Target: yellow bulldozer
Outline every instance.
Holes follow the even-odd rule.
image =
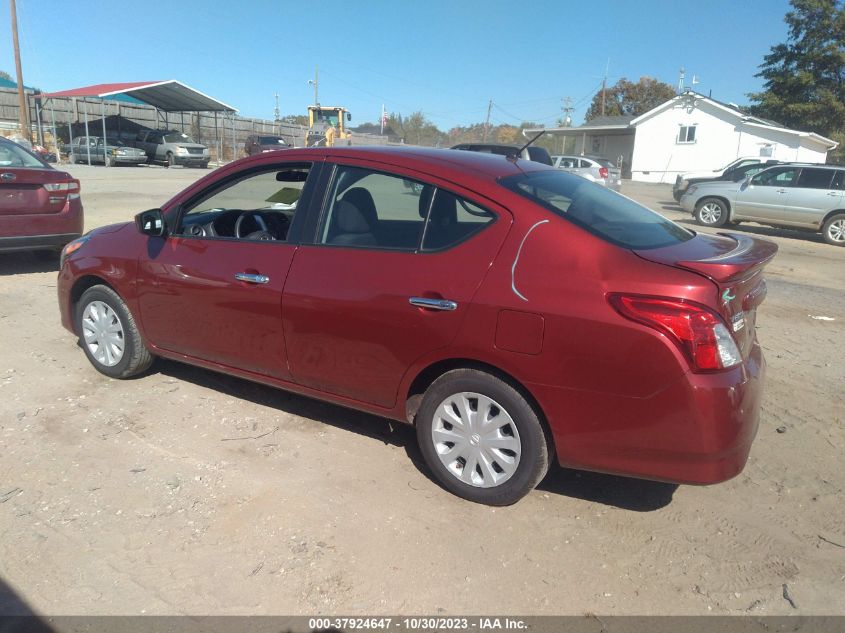
[[[326,131],[331,125],[335,130],[335,135],[333,143],[330,140],[328,144],[335,144],[347,145],[351,143],[351,134],[345,124],[351,120],[351,114],[345,107],[331,107],[317,105],[308,106],[309,129],[306,134],[306,147],[327,146]]]

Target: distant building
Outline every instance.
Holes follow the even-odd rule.
[[[599,117],[579,127],[546,129],[550,134],[576,137],[576,153],[602,156],[622,165],[623,176],[639,181],[671,183],[679,173],[720,168],[740,156],[762,156],[788,161],[825,163],[828,152],[836,148],[838,143],[815,133],[788,129],[774,122],[747,115],[737,107],[691,91],[687,91],[637,117]],[[535,130],[526,130],[526,136]]]

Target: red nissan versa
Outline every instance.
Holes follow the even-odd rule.
[[[160,208],[140,213],[135,221],[94,230],[65,248],[57,289],[63,325],[77,336],[95,369],[119,379],[144,372],[159,355],[414,424],[426,462],[444,487],[468,500],[497,505],[513,503],[529,492],[546,474],[552,454],[565,466],[675,482],[710,484],[736,476],[745,464],[758,423],[765,361],[755,335],[755,314],[766,293],[761,270],[777,251],[774,244],[744,236],[696,234],[602,186],[535,162],[482,153],[416,148],[289,149],[245,158],[208,175]]]
[[[43,160],[15,143],[0,137],[0,252],[28,250],[53,250],[57,252],[65,245],[81,235],[83,227],[83,210],[80,198],[80,184],[67,173],[55,169]]]

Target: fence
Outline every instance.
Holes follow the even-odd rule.
[[[229,114],[188,112],[167,113],[145,104],[88,98],[66,98],[42,100],[27,90],[27,99],[33,139],[38,139],[41,144],[49,145],[53,137],[65,145],[73,138],[85,135],[102,136],[104,116],[108,136],[121,138],[126,141],[134,139],[138,131],[145,129],[175,129],[191,135],[195,140],[208,146],[213,160],[224,161],[240,157],[247,137],[253,134],[281,135],[292,146],[304,147],[307,127],[292,123],[244,117]],[[0,89],[0,129],[12,130],[18,127],[18,107],[17,91],[8,89]],[[377,135],[352,133],[351,139],[352,145],[387,145],[387,137]],[[88,121],[87,132],[85,126],[86,113]]]

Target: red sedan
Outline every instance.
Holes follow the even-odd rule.
[[[544,477],[553,455],[561,465],[660,480],[704,484],[726,480],[742,471],[757,429],[765,361],[755,335],[755,312],[765,295],[762,267],[777,253],[775,244],[739,235],[698,235],[608,189],[538,163],[479,153],[415,148],[327,148],[274,152],[240,160],[203,178],[160,208],[138,214],[135,222],[97,229],[65,248],[58,290],[63,325],[77,336],[95,369],[119,379],[145,371],[156,356],[182,361],[414,424],[425,460],[443,487],[469,500],[500,505],[516,502]]]
[[[69,174],[55,169],[43,160],[14,142],[0,137],[0,252],[28,250],[53,250],[57,252],[68,243],[81,235],[83,227],[83,210],[80,197],[80,183]]]

